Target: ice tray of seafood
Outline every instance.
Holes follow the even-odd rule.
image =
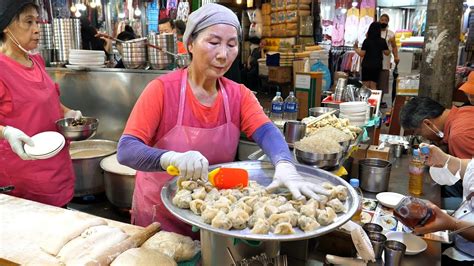
[[[256,161],[243,161],[210,166],[212,170],[216,167],[228,167],[243,168],[248,171],[250,182],[247,188],[218,190],[201,181],[178,181],[178,176],[164,185],[161,195],[164,204],[169,211],[179,219],[187,223],[215,233],[231,237],[254,240],[288,241],[311,238],[331,232],[349,220],[356,211],[359,203],[355,191],[346,181],[331,173],[321,169],[303,165],[296,165],[297,170],[305,180],[322,185],[331,192],[329,197],[322,196],[317,200],[311,199],[300,201],[293,200],[290,193],[284,188],[271,194],[266,191],[265,187],[271,183],[275,169],[271,163]]]

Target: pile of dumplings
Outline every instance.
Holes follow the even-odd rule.
[[[252,234],[265,234],[272,233],[278,235],[286,235],[295,233],[294,227],[298,227],[305,232],[310,232],[320,227],[333,223],[338,213],[347,212],[343,203],[348,197],[348,191],[346,187],[341,185],[335,186],[327,181],[321,185],[330,192],[329,197],[321,195],[319,200],[312,199],[299,201],[289,200],[285,196],[274,194],[269,194],[264,187],[254,181],[250,181],[247,187],[239,189],[226,189],[218,190],[210,185],[194,181],[183,181],[172,200],[173,204],[182,209],[189,209],[195,214],[200,216],[203,222],[209,224],[215,228],[229,230],[233,229],[240,230],[248,228]]]

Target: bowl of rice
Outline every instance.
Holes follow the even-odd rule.
[[[344,153],[344,149],[337,141],[332,138],[325,138],[321,135],[316,134],[304,138],[294,144],[294,150],[295,156],[298,162],[304,164],[310,165],[317,166],[324,169],[331,169],[339,165],[340,160]]]
[[[348,149],[353,140],[352,136],[344,132],[343,131],[332,126],[327,126],[320,128],[312,133],[311,136],[318,136],[318,137],[326,140],[331,139],[329,140],[334,140],[340,144],[342,148],[342,149],[345,153]]]

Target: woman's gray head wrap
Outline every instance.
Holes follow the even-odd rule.
[[[241,36],[241,27],[238,19],[236,15],[228,8],[218,4],[212,3],[208,3],[189,15],[187,23],[185,32],[183,36],[183,41],[185,45],[186,49],[191,38],[192,34],[200,31],[210,26],[218,24],[225,24],[230,25],[235,27],[238,33],[239,37]]]

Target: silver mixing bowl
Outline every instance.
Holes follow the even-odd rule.
[[[95,118],[89,117],[82,117],[81,120],[82,123],[79,125],[75,124],[78,122],[73,118],[64,118],[56,121],[56,126],[59,132],[68,140],[74,141],[78,141],[85,140],[93,136],[97,131],[99,120]]]

